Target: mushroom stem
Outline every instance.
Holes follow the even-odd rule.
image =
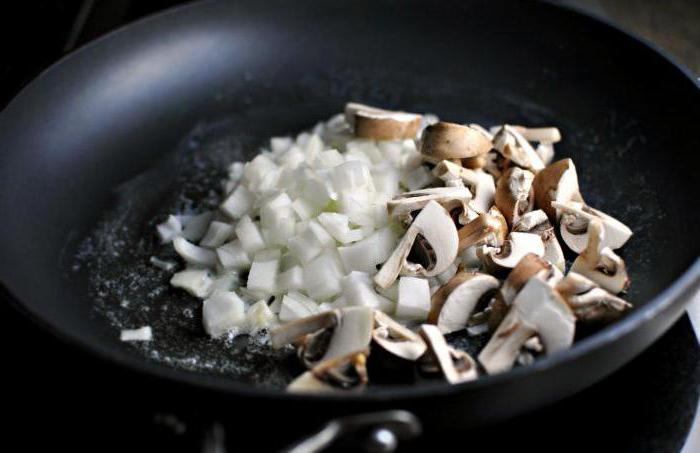
[[[443,335],[436,326],[424,324],[420,327],[419,333],[426,343],[428,348],[427,352],[436,363],[445,378],[449,383],[454,384],[476,379],[477,375],[476,365],[472,358],[464,351],[456,351],[447,344]],[[457,359],[457,367],[454,359]]]

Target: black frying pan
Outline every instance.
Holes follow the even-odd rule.
[[[119,30],[63,59],[27,87],[0,115],[0,179],[5,184],[0,194],[0,236],[5,240],[0,266],[2,282],[20,309],[60,337],[105,359],[153,377],[184,394],[194,394],[213,411],[232,404],[263,415],[269,425],[289,427],[289,411],[303,406],[305,431],[334,415],[395,408],[410,409],[431,429],[471,426],[501,419],[570,395],[611,373],[649,345],[677,319],[700,282],[696,177],[700,139],[693,128],[700,117],[700,95],[691,75],[652,48],[606,24],[550,4],[509,1],[471,2],[279,2],[207,2],[169,11]],[[574,157],[587,201],[630,225],[636,234],[623,251],[634,283],[628,297],[636,306],[628,317],[578,342],[570,351],[542,359],[532,366],[458,386],[436,385],[387,387],[358,396],[294,396],[268,387],[276,381],[273,361],[258,357],[251,361],[202,339],[195,320],[183,321],[182,313],[161,309],[167,303],[195,303],[173,291],[147,302],[134,291],[132,304],[152,304],[152,312],[120,310],[127,266],[137,266],[150,253],[160,253],[151,237],[154,218],[177,204],[173,194],[191,177],[197,181],[185,187],[187,198],[203,198],[202,184],[214,184],[226,161],[249,158],[267,136],[298,131],[339,110],[350,99],[413,111],[434,112],[446,119],[493,124],[504,121],[535,125],[558,125],[565,136],[557,155]],[[118,331],[102,314],[117,324],[148,322],[155,326],[155,348],[174,357],[211,353],[218,367],[207,372],[189,370],[185,360],[168,367],[148,352],[118,341]],[[76,263],[73,258],[88,236],[94,248]],[[120,279],[121,288],[107,287],[102,276]]]

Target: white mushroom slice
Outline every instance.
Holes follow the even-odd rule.
[[[561,135],[559,129],[555,127],[534,127],[534,128],[517,125],[513,125],[512,128],[523,136],[526,140],[543,143],[558,143],[561,139]]]
[[[303,318],[280,325],[270,330],[270,337],[272,348],[279,348],[288,344],[297,343],[303,339],[306,335],[311,334],[320,330],[335,327],[339,322],[341,314],[339,310],[331,310],[315,315]]]
[[[557,208],[553,207],[552,202],[563,203],[571,201],[584,202],[580,193],[577,174],[575,166],[572,160],[567,158],[558,161],[549,165],[537,174],[533,183],[535,195],[536,207],[545,211],[545,212],[553,223],[559,220],[561,214]]]
[[[411,113],[396,111],[392,111],[356,103],[347,103],[345,109],[346,120],[353,128],[356,137],[380,141],[393,140],[402,140],[415,138],[421,126],[421,115]]]
[[[602,222],[597,219],[593,219],[589,222],[588,229],[588,233],[589,239],[586,247],[583,251],[572,264],[571,271],[578,273],[588,278],[596,283],[604,289],[614,294],[626,291],[630,283],[627,273],[624,261],[609,248],[605,246],[605,231]]]
[[[457,253],[458,239],[456,227],[449,214],[440,204],[431,200],[421,211],[409,227],[392,254],[376,275],[374,280],[376,284],[382,288],[387,288],[394,282],[400,273],[404,275],[415,275],[429,277],[439,274],[446,270],[456,258]],[[432,250],[428,251],[434,256],[432,267],[426,269],[421,263],[408,263],[407,258],[415,242],[420,234]]]
[[[630,228],[618,220],[600,211],[594,209],[580,202],[569,201],[565,203],[552,202],[552,206],[558,210],[561,214],[560,227],[560,232],[564,241],[571,250],[577,253],[581,253],[586,248],[588,240],[588,228],[589,224],[592,219],[597,219],[602,222],[604,230],[604,241],[602,247],[608,247],[613,250],[620,248],[629,240],[633,233]]]
[[[426,345],[422,338],[387,315],[379,311],[375,311],[375,321],[376,327],[372,335],[375,343],[380,347],[394,356],[404,360],[415,361],[423,355],[426,349]]]
[[[368,351],[364,350],[351,353],[341,357],[322,362],[290,383],[286,391],[303,393],[304,392],[319,393],[341,391],[357,391],[362,390],[368,381],[366,366],[366,362]]]
[[[353,352],[367,349],[372,339],[372,332],[374,328],[374,310],[368,307],[347,307],[341,309],[338,323],[333,330],[332,336],[326,350],[319,363],[329,360],[345,356]]]
[[[477,129],[469,126],[446,122],[439,122],[429,126],[423,131],[421,139],[421,145],[420,152],[430,160],[434,162],[444,159],[456,159],[469,158],[482,155],[492,149],[492,143],[488,136]]]
[[[188,263],[196,266],[213,267],[217,264],[217,257],[214,251],[194,245],[182,237],[176,237],[173,241],[173,245],[177,253]]]
[[[507,125],[503,125],[499,131],[494,135],[493,146],[503,157],[510,160],[517,165],[536,173],[544,168],[544,164],[530,143],[515,129],[511,126]]]
[[[508,230],[507,224],[505,219],[496,208],[489,211],[489,213],[481,214],[474,220],[459,229],[458,233],[459,243],[458,250],[462,251],[474,245],[485,244],[492,246],[501,246],[505,240]]]
[[[625,312],[632,308],[632,304],[618,297],[613,295],[601,288],[595,283],[587,278],[574,272],[571,272],[558,283],[555,288],[562,296],[570,306],[576,316],[577,320],[585,322],[609,322],[618,318]]]
[[[433,325],[424,324],[419,328],[419,333],[427,345],[427,349],[426,354],[429,354],[447,381],[451,384],[456,384],[476,379],[478,376],[476,364],[472,358],[464,351],[458,351],[450,347],[445,340],[443,335],[437,327]]]
[[[207,297],[211,292],[215,281],[212,279],[210,274],[207,270],[199,269],[186,269],[176,273],[170,278],[170,283],[173,287],[182,288],[190,294],[198,298],[203,299]]]
[[[496,191],[496,186],[493,177],[489,174],[482,171],[465,168],[448,160],[441,160],[432,171],[434,175],[447,183],[461,180],[463,185],[469,189],[473,196],[470,206],[478,213],[484,213],[488,211],[493,204]]]
[[[431,310],[428,318],[428,322],[436,325],[443,334],[454,332],[466,328],[470,318],[478,302],[487,294],[497,289],[500,283],[496,278],[490,275],[479,273],[459,272],[446,284],[441,287],[433,296],[431,300]]]
[[[511,167],[500,177],[496,188],[495,201],[496,205],[505,217],[509,225],[513,225],[518,220],[520,216],[532,210],[534,203],[534,192],[532,186],[535,176],[532,172],[516,167]]]
[[[544,245],[539,235],[529,233],[511,232],[506,240],[500,248],[486,251],[484,258],[488,267],[512,268],[516,266],[524,256],[530,253],[540,257],[544,256]]]
[[[510,310],[478,357],[479,361],[490,375],[509,370],[515,362],[523,344],[536,333],[539,337],[548,355],[569,348],[573,342],[575,330],[575,318],[571,310],[563,299],[550,285],[538,278],[531,278],[516,297]]]
[[[412,220],[411,214],[420,210],[424,207],[431,201],[436,201],[441,205],[449,212],[457,208],[462,208],[459,217],[459,221],[464,224],[468,222],[467,218],[467,214],[469,210],[469,202],[472,198],[471,193],[466,187],[438,187],[406,192],[397,196],[387,202],[387,206],[388,214],[398,218],[408,225]]]
[[[513,232],[526,232],[535,234],[539,234],[544,244],[544,253],[543,258],[551,263],[563,272],[565,269],[565,258],[561,247],[557,239],[553,228],[547,216],[543,210],[537,210],[524,214],[513,226]]]

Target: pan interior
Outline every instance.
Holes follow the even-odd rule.
[[[150,255],[165,256],[167,252],[155,243],[154,226],[166,213],[215,205],[224,168],[231,161],[250,158],[267,137],[298,132],[341,110],[348,99],[416,112],[432,112],[449,121],[487,124],[510,123],[560,126],[564,139],[557,149],[557,157],[572,157],[577,165],[583,194],[592,206],[616,216],[636,233],[622,251],[633,283],[628,298],[638,310],[675,281],[698,256],[697,168],[700,163],[700,137],[693,132],[700,110],[697,88],[685,75],[649,49],[603,24],[539,2],[443,2],[440,7],[407,0],[399,10],[392,2],[371,2],[371,18],[353,1],[332,2],[208,2],[130,27],[78,52],[34,81],[1,115],[0,212],[5,213],[0,232],[6,240],[0,259],[1,281],[28,313],[62,336],[124,363],[154,370],[140,358],[247,382],[278,387],[295,372],[287,354],[272,358],[257,345],[216,343],[203,337],[196,302],[167,287],[167,276],[147,263]],[[133,345],[118,341],[118,328],[147,324],[154,327],[154,343]]]

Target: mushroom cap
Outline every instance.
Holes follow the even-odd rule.
[[[353,128],[356,136],[362,138],[376,140],[397,140],[412,139],[416,137],[421,125],[421,115],[399,111],[392,111],[354,102],[346,103],[345,110],[345,115],[347,123]]]
[[[540,257],[544,255],[544,245],[539,235],[528,233],[511,232],[501,248],[500,249],[488,251],[487,256],[489,264],[504,268],[514,268],[526,254],[532,253]]]
[[[472,358],[465,352],[455,350],[448,345],[443,335],[435,325],[425,324],[419,328],[419,334],[424,340],[427,346],[426,356],[431,358],[435,363],[447,381],[452,384],[469,381],[475,379],[477,375],[476,365]]]
[[[421,211],[408,228],[392,254],[375,276],[374,280],[376,284],[382,288],[387,288],[395,281],[399,274],[413,276],[432,277],[445,271],[454,261],[457,255],[457,249],[459,241],[455,224],[447,211],[438,202],[430,201]],[[432,268],[427,269],[419,263],[410,263],[406,260],[416,239],[419,233],[430,246],[435,257]]]
[[[445,334],[463,329],[467,326],[469,320],[478,302],[488,293],[497,289],[500,285],[499,280],[489,274],[466,272],[459,272],[436,292],[431,299],[431,310],[428,317],[428,322],[437,325],[441,332]]]
[[[535,176],[532,172],[516,167],[511,167],[500,177],[496,186],[495,201],[496,205],[503,214],[507,221],[508,225],[512,225],[522,215],[532,210],[534,203],[533,181]]]
[[[493,246],[498,246],[502,245],[508,230],[505,220],[498,210],[490,210],[489,213],[479,215],[477,218],[459,229],[458,233],[459,243],[459,251],[464,250],[474,245],[486,242]]]
[[[576,259],[572,265],[571,271],[578,273],[590,279],[604,289],[614,294],[626,291],[630,284],[624,260],[613,252],[609,247],[605,247],[604,234],[605,232],[603,224],[599,219],[591,219],[588,226],[588,242],[586,247],[583,251]]]
[[[458,159],[475,157],[487,153],[492,147],[491,140],[481,131],[470,126],[446,122],[439,122],[427,127],[423,132],[420,149],[421,153],[432,159]]]
[[[530,170],[535,173],[543,169],[545,166],[541,159],[532,146],[518,131],[511,126],[504,124],[494,136],[493,141],[493,146],[502,156],[516,164],[518,166]]]
[[[479,361],[490,374],[506,371],[512,367],[516,360],[521,348],[526,341],[536,333],[539,337],[548,355],[569,348],[573,342],[575,330],[575,318],[570,308],[559,294],[546,282],[538,278],[531,278],[517,295],[510,310],[478,357]]]
[[[608,247],[613,250],[620,248],[629,240],[633,233],[630,228],[618,220],[598,210],[592,208],[580,202],[571,201],[563,203],[552,202],[553,207],[561,213],[560,232],[562,238],[569,248],[576,253],[580,253],[586,248],[588,240],[588,225],[591,219],[598,219],[603,223],[604,233],[604,238],[603,247]]]
[[[472,198],[471,193],[466,187],[438,187],[434,188],[428,188],[404,193],[397,196],[387,202],[387,206],[388,214],[398,218],[409,223],[412,219],[410,214],[423,208],[431,201],[436,201],[449,212],[456,208],[461,208],[460,221],[466,223],[466,214],[469,209],[469,202]]]
[[[376,327],[373,333],[373,339],[376,344],[394,356],[404,360],[415,361],[425,353],[426,347],[425,343],[421,337],[380,311],[375,311],[375,319]]]
[[[581,275],[575,272],[569,272],[569,274],[556,284],[555,289],[561,294],[575,314],[577,320],[585,322],[609,322],[618,318],[625,312],[632,308],[632,304],[610,293],[599,287],[596,283]]]
[[[527,232],[535,234],[539,234],[544,244],[545,251],[542,257],[554,265],[563,272],[565,269],[565,258],[561,247],[552,226],[543,210],[536,210],[524,214],[513,226],[513,231],[518,232]]]
[[[584,202],[580,193],[577,175],[575,165],[571,159],[567,158],[553,163],[549,165],[539,172],[534,179],[533,186],[535,194],[535,206],[545,212],[553,223],[559,219],[559,213],[557,209],[552,206],[552,202],[565,203],[571,201]]]

